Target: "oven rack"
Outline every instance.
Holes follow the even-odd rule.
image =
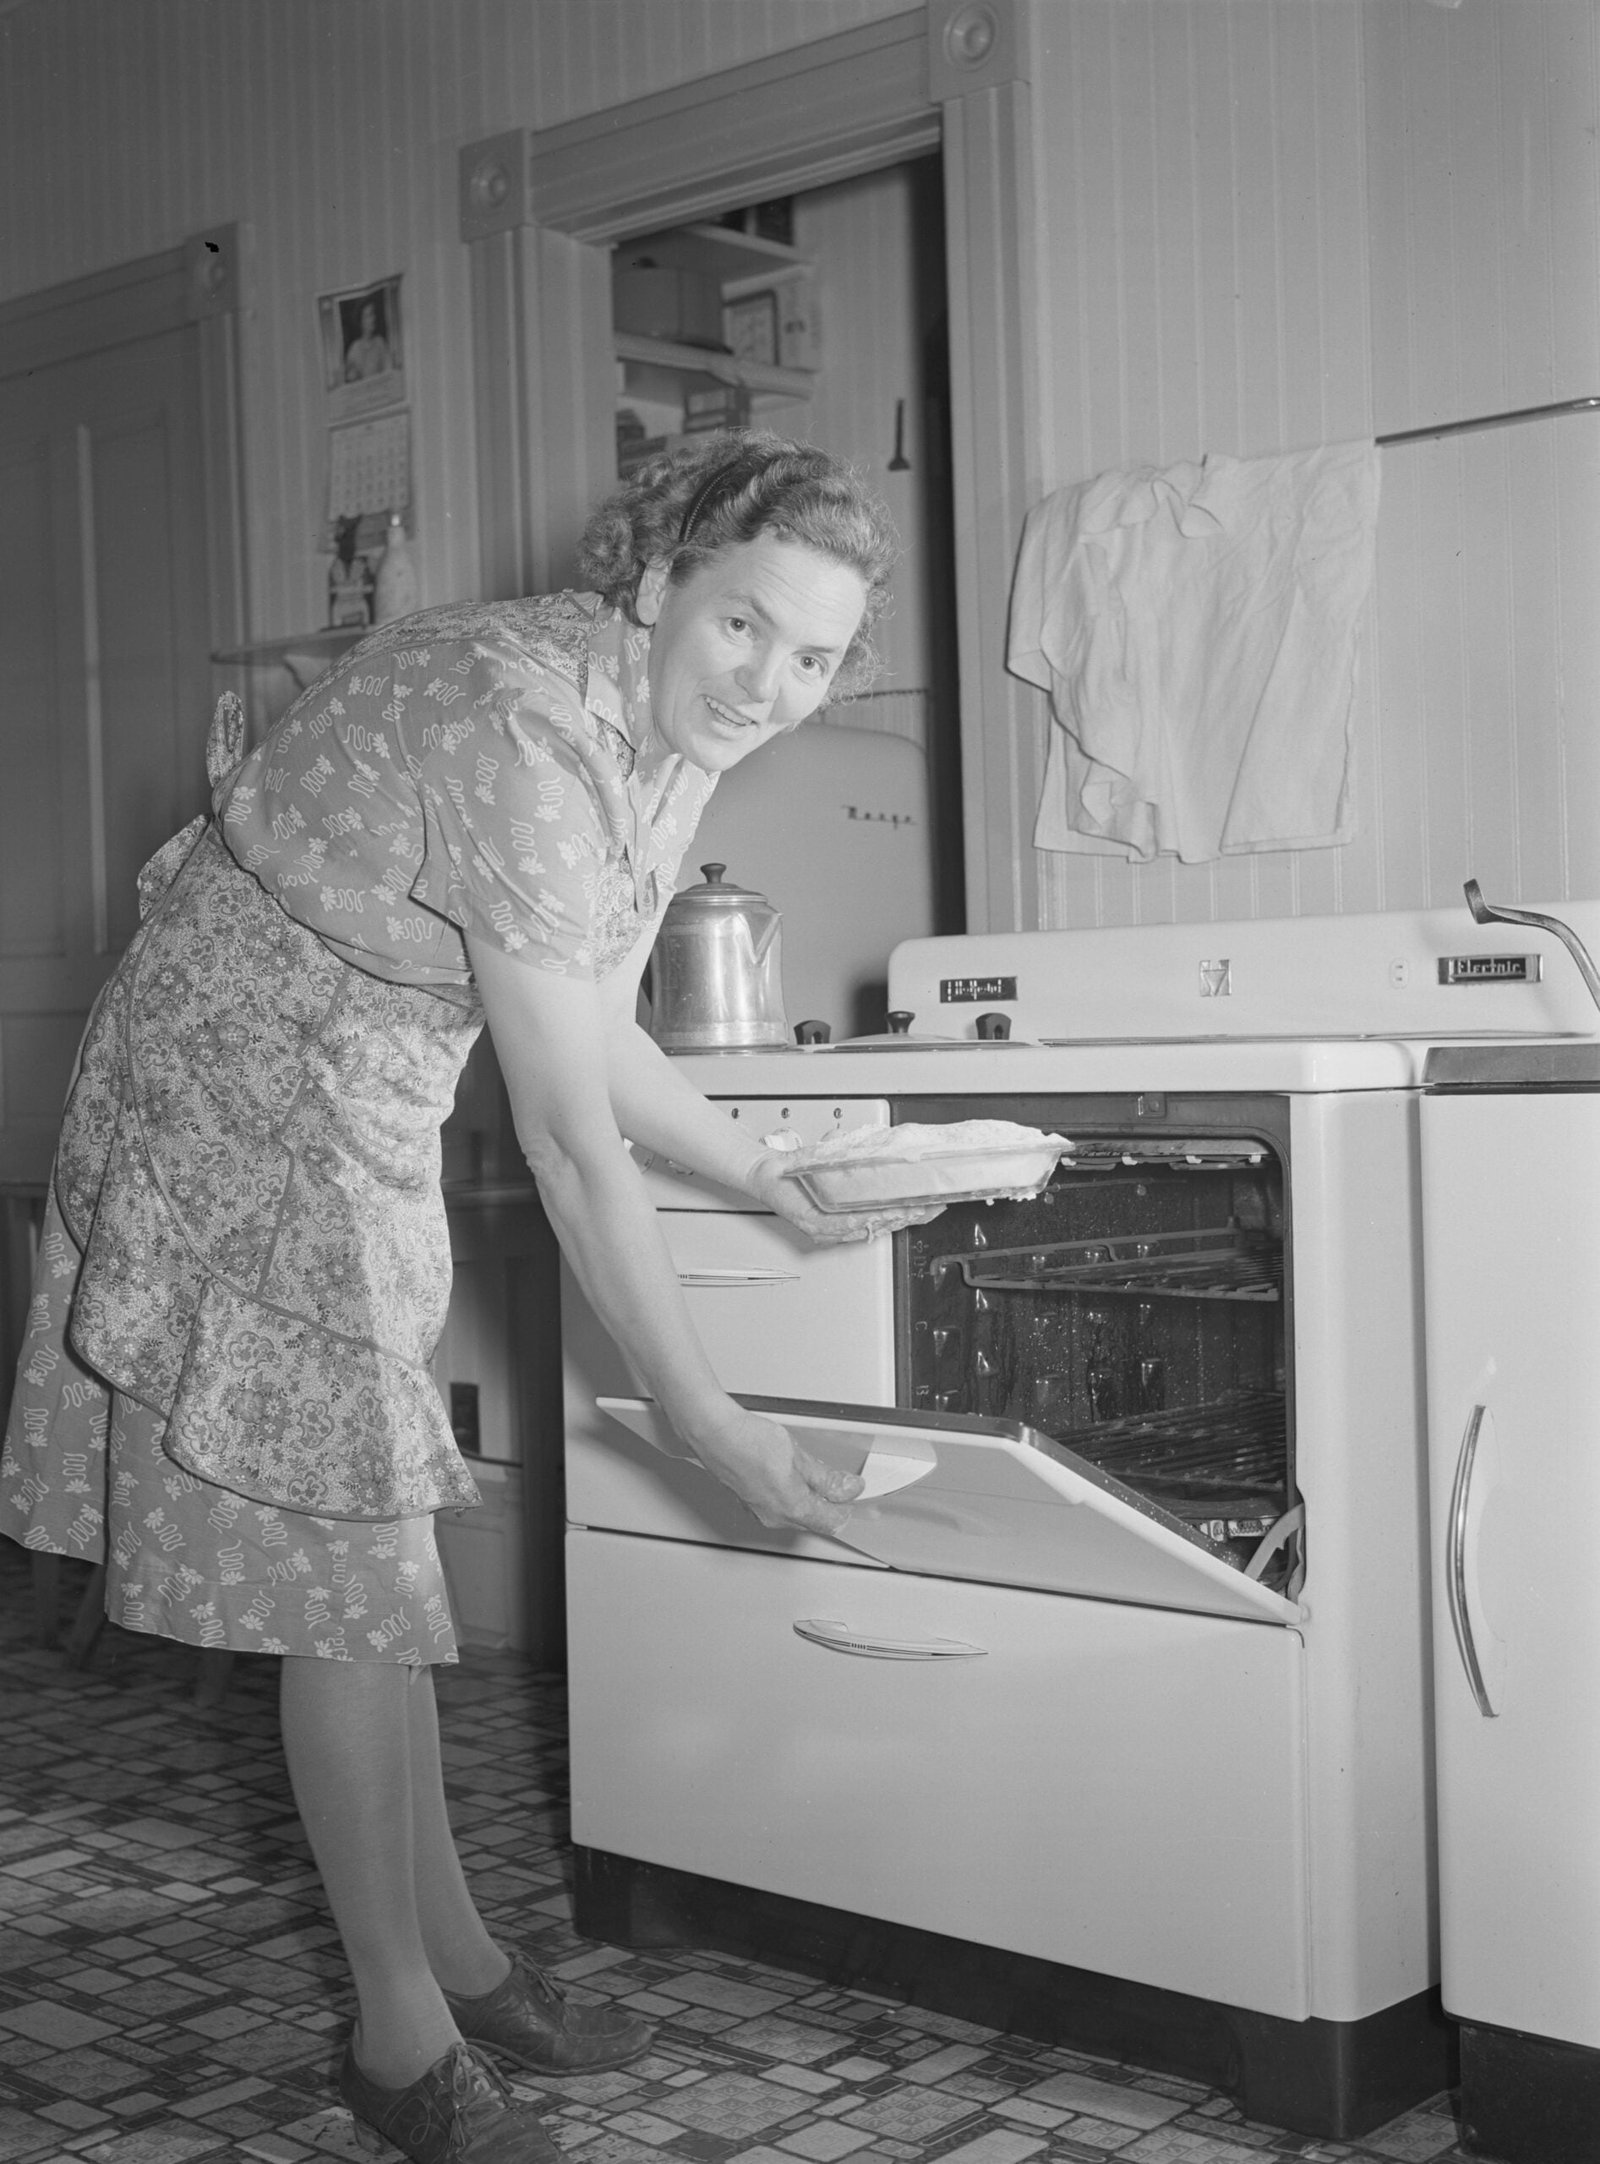
[[[1182,1136],[1106,1137],[1090,1135],[1074,1139],[1070,1155],[1063,1159],[1063,1172],[1096,1165],[1146,1165],[1196,1169],[1259,1166],[1269,1154],[1265,1145],[1252,1137]]]
[[[1274,1391],[1243,1392],[1200,1408],[1168,1408],[1075,1430],[1055,1438],[1072,1452],[1186,1520],[1276,1518],[1287,1506],[1286,1415],[1283,1398]]]
[[[1275,1302],[1282,1298],[1282,1244],[1271,1235],[1234,1226],[1110,1236],[939,1256],[928,1265],[935,1279],[955,1267],[970,1288],[1024,1292],[1153,1295],[1191,1299]]]

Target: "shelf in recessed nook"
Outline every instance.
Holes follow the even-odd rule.
[[[729,353],[619,331],[614,338],[614,350],[625,371],[628,394],[635,397],[669,399],[680,391],[686,375],[697,375],[718,383],[745,387],[762,404],[810,399],[814,381],[811,371],[737,360]]]

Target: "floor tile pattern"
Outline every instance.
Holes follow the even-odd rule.
[[[276,1738],[274,1660],[241,1656],[220,1708],[195,1707],[191,1652],[107,1629],[86,1672],[33,1645],[26,1558],[0,1540],[0,2164],[174,2164],[240,2154],[266,2164],[310,2164],[357,2155],[350,2117],[332,2101],[331,2076],[351,2016],[341,1962],[291,1802]],[[1462,2157],[1449,2098],[1439,2097],[1357,2142],[1316,2141],[1246,2121],[1226,2099],[1194,2086],[716,1954],[629,1952],[577,1940],[570,1927],[565,1874],[565,1731],[561,1684],[505,1654],[471,1652],[439,1685],[453,1817],[480,1904],[499,1932],[580,1990],[643,2010],[661,2025],[651,2054],[625,2071],[540,2083],[554,2139],[580,2164],[835,2164],[851,2158],[894,2164],[1267,2164],[1449,2164]]]

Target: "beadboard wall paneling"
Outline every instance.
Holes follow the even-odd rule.
[[[1600,591],[1600,415],[1581,415],[1385,453],[1385,499],[1379,525],[1379,593],[1376,642],[1376,826],[1385,854],[1377,869],[1386,906],[1451,904],[1468,874],[1478,876],[1490,899],[1537,901],[1600,894],[1600,647],[1593,596]]]
[[[1059,123],[1039,131],[1046,488],[1126,465],[1287,450],[1600,391],[1600,16],[1588,0],[1474,0],[1450,10],[1415,1],[1077,0],[1040,10],[1039,110]],[[1600,893],[1600,664],[1591,602],[1600,576],[1600,421],[1577,419],[1386,453],[1376,589],[1367,617],[1355,715],[1355,838],[1342,848],[1266,853],[1199,867],[1041,854],[1041,920],[1052,925],[1212,919],[1450,904],[1474,870],[1508,902]]]
[[[319,548],[326,475],[325,422],[315,297],[401,272],[422,595],[426,602],[475,591],[477,572],[467,275],[457,231],[457,153],[461,143],[517,125],[540,127],[902,11],[918,0],[298,0],[26,0],[0,17],[0,299],[11,298],[169,246],[196,229],[236,220],[248,229],[242,340],[253,635],[270,638],[324,621],[326,559]]]
[[[1600,416],[1579,416],[1386,453],[1386,508],[1380,526],[1378,761],[1386,782],[1375,891],[1398,901],[1453,901],[1465,876],[1475,872],[1492,898],[1539,901],[1600,894],[1600,665],[1592,599],[1600,587]],[[1600,14],[1585,0],[1389,10],[1369,0],[1365,10],[1371,246],[1373,424],[1381,431],[1600,392]]]
[[[1368,427],[1360,17],[1356,9],[1265,0],[1202,0],[1177,8],[1158,0],[1083,0],[1069,10],[1044,10],[1042,111],[1061,110],[1063,126],[1039,131],[1046,490],[1111,469],[1193,459],[1207,453],[1251,455],[1362,434]],[[1048,924],[1115,923],[1327,912],[1343,906],[1338,852],[1283,852],[1188,867],[1163,856],[1147,866],[1042,852],[1040,917]]]

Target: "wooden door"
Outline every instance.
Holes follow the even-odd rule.
[[[210,651],[240,629],[215,557],[237,559],[236,489],[217,490],[215,339],[187,305],[182,279],[155,305],[149,280],[124,274],[107,296],[60,288],[73,301],[0,317],[0,648],[8,657],[0,692],[0,1162],[0,1186],[31,1188],[46,1177],[64,1090],[88,1006],[137,925],[136,872],[161,842],[207,803],[203,753],[211,700]]]

